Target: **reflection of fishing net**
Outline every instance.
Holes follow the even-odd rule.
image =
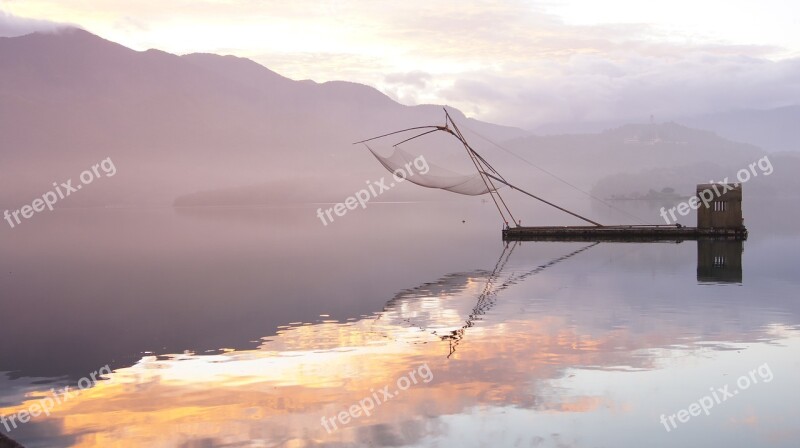
[[[482,195],[500,188],[496,184],[493,189],[489,190],[480,173],[469,175],[457,173],[428,162],[421,156],[415,157],[395,145],[390,155],[384,157],[371,147],[367,146],[370,151],[387,170],[393,173],[400,171],[405,172],[407,181],[423,187],[441,189],[460,194],[473,196]]]

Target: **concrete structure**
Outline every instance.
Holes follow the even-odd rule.
[[[701,198],[713,195],[713,199],[707,207],[700,206],[697,211],[697,227],[701,229],[740,229],[744,228],[742,211],[742,189],[741,185],[719,184],[699,184],[697,187],[697,195]]]

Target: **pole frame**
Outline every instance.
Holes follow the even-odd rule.
[[[493,180],[501,183],[528,196],[575,217],[599,227],[604,227],[603,225],[526,191],[510,183],[487,161],[471,147],[450,115],[446,108],[443,108],[445,113],[445,126],[418,126],[388,133],[353,143],[359,144],[409,131],[414,130],[425,130],[425,131],[392,145],[396,147],[401,144],[434,132],[443,131],[453,136],[461,142],[482,179],[506,227],[509,228],[509,219],[505,217],[506,212],[516,227],[521,227],[514,217],[506,203],[498,191],[498,187],[494,184]]]

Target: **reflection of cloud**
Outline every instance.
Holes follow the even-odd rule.
[[[267,440],[312,440],[345,443],[379,439],[382,446],[411,445],[434,432],[446,433],[447,428],[413,417],[456,414],[480,405],[515,406],[549,412],[589,412],[602,407],[616,407],[610,399],[593,397],[543,397],[524,386],[559,376],[567,365],[627,362],[625,355],[582,348],[591,346],[609,348],[620,344],[613,338],[594,341],[564,329],[550,335],[550,329],[566,327],[564,322],[517,322],[506,325],[489,325],[482,331],[476,330],[465,355],[456,366],[445,359],[446,347],[437,337],[405,324],[406,314],[380,321],[369,319],[343,324],[329,323],[291,328],[264,343],[260,349],[207,356],[182,355],[169,360],[147,357],[132,367],[119,370],[109,379],[56,409],[50,417],[38,417],[35,424],[61,422],[64,434],[80,434],[81,446],[110,446],[124,441],[146,447],[158,443],[180,446],[190,433],[193,440],[208,438],[232,441],[248,437]],[[319,423],[322,416],[330,416],[389,384],[394,392],[396,381],[424,359],[428,362],[434,381],[416,384],[375,409],[371,417],[352,421],[344,430],[327,435]],[[531,333],[501,344],[507,331],[517,334]],[[526,367],[508,365],[514,353]],[[23,409],[23,405],[0,410],[3,415]],[[630,360],[638,365],[646,360]],[[471,302],[472,294],[463,297]]]
[[[552,403],[546,403],[539,408],[548,412],[588,412],[596,410],[602,407],[611,408],[609,407],[614,407],[614,401],[600,397],[592,397],[586,396],[573,399],[567,399],[562,402]]]
[[[800,430],[793,428],[791,429],[773,429],[767,433],[768,438],[767,439],[769,443],[777,445],[779,444],[783,444],[787,442],[797,441],[800,437]]]
[[[758,425],[759,419],[757,415],[751,410],[748,415],[740,417],[731,417],[730,420],[731,423],[737,426],[741,425],[754,426]]]
[[[597,268],[597,261],[607,259],[602,246],[570,261],[585,264],[573,277],[563,275],[555,258],[584,245],[556,246],[545,244],[520,254],[510,263],[498,262],[492,272],[483,270],[451,275],[399,292],[378,315],[340,322],[329,321],[283,328],[277,335],[265,338],[259,348],[211,355],[149,356],[132,366],[118,370],[108,380],[61,406],[50,416],[37,418],[25,428],[50,440],[52,433],[76,437],[75,446],[192,446],[210,442],[214,445],[349,446],[368,440],[391,444],[431,446],[430,438],[444,438],[460,430],[457,420],[484,418],[490,408],[506,423],[515,411],[544,426],[558,416],[571,421],[613,411],[622,422],[641,410],[607,381],[594,375],[567,376],[575,368],[609,371],[654,370],[658,362],[673,356],[656,348],[688,343],[686,335],[702,335],[701,341],[770,341],[765,335],[792,335],[790,329],[781,327],[763,328],[759,313],[747,313],[757,330],[743,326],[719,309],[717,301],[681,301],[680,294],[633,304],[616,287],[641,291],[640,280],[658,289],[662,285],[646,274],[654,264],[648,253],[661,259],[663,249],[639,250],[625,256],[628,277],[616,278]],[[424,362],[429,365],[434,380],[415,385],[379,407],[371,416],[353,421],[344,429],[328,435],[319,423],[322,416],[332,416],[401,377]],[[447,360],[449,344],[436,335],[463,327],[465,321],[473,322],[454,356]],[[508,291],[492,307],[476,313],[476,299],[487,289]],[[589,269],[595,280],[570,293],[556,295],[565,285],[579,285]],[[744,311],[726,294],[724,305],[737,314]],[[12,404],[0,410],[3,416],[25,407]],[[661,279],[673,287],[674,275]],[[643,314],[638,306],[655,307]],[[713,327],[711,334],[697,329]]]
[[[512,299],[501,302],[470,327],[468,337],[451,359],[447,360],[448,343],[432,333],[432,329],[458,328],[474,310],[475,300],[487,284],[489,272],[450,275],[397,295],[378,316],[341,323],[331,321],[284,329],[255,349],[212,355],[181,355],[168,359],[151,356],[128,368],[120,369],[103,382],[55,410],[51,417],[40,417],[30,424],[33,430],[58,427],[64,435],[76,436],[79,446],[111,446],[124,442],[138,446],[183,446],[205,440],[217,444],[256,441],[281,441],[288,446],[310,441],[346,445],[365,440],[379,441],[381,446],[411,445],[457,429],[446,421],[446,416],[468,413],[482,407],[525,409],[544,414],[611,412],[626,414],[633,412],[633,406],[606,395],[572,389],[565,393],[553,393],[553,382],[563,378],[567,370],[576,366],[607,370],[650,370],[659,356],[646,349],[673,345],[685,332],[685,327],[645,326],[638,330],[619,325],[582,328],[571,323],[571,314],[559,308],[520,315],[520,305]],[[384,386],[394,387],[397,380],[425,361],[434,376],[430,383],[418,383],[377,408],[371,416],[352,421],[346,428],[328,435],[319,423],[322,416],[332,416]],[[515,270],[491,283],[498,289],[521,279],[528,271]],[[754,338],[758,335],[736,333],[719,335],[722,340]],[[624,308],[611,306],[600,308],[619,318]],[[548,291],[547,279],[540,276],[537,284],[541,295]],[[24,404],[0,409],[0,414],[8,414],[24,408]],[[590,321],[602,320],[594,307]],[[532,266],[548,266],[539,261]]]

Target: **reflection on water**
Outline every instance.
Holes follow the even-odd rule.
[[[738,241],[706,239],[702,239],[697,242],[697,256],[698,260],[697,275],[698,282],[742,283],[742,255],[744,248],[744,241]]]
[[[486,210],[413,204],[376,209],[327,229],[313,223],[312,209],[190,213],[103,211],[92,218],[67,214],[7,240],[10,255],[2,263],[5,294],[0,368],[10,372],[0,383],[0,415],[13,415],[56,384],[68,384],[110,362],[115,372],[99,384],[9,434],[29,446],[109,447],[314,446],[577,446],[796,446],[800,355],[798,280],[794,275],[800,240],[792,235],[762,239],[753,223],[744,259],[742,243],[612,244],[533,242],[500,244],[498,226],[482,217]],[[775,378],[667,433],[659,420],[767,362]],[[371,412],[329,432],[320,423],[399,380],[424,363],[431,369],[433,381],[414,384]],[[400,213],[410,218],[400,224],[390,219]],[[35,271],[43,266],[53,270],[46,276]]]
[[[538,266],[526,272],[513,275],[503,280],[502,275],[503,269],[520,242],[516,241],[506,244],[494,269],[485,281],[485,285],[477,300],[477,303],[470,312],[465,323],[461,327],[440,336],[443,340],[450,341],[450,350],[448,358],[454,353],[458,344],[464,336],[466,329],[474,326],[476,321],[494,306],[499,292],[521,281],[530,276],[538,273],[545,269],[595,246],[600,243],[594,243]],[[451,279],[466,275],[449,275]],[[437,334],[435,330],[432,334]]]

